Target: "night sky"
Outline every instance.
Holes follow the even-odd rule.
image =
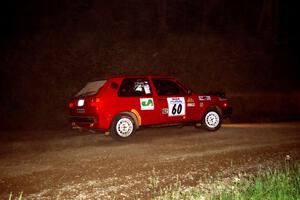
[[[300,86],[298,75],[299,63],[299,7],[295,1],[271,0],[144,0],[113,0],[107,1],[97,0],[57,0],[45,1],[36,0],[20,1],[14,0],[3,3],[1,7],[0,57],[1,77],[0,115],[3,129],[59,128],[67,126],[67,102],[87,81],[107,78],[112,75],[125,74],[165,73],[173,75],[185,82],[193,89],[198,91],[221,90],[231,95],[236,105],[236,120],[246,110],[256,113],[263,113],[263,118],[280,115],[283,110],[278,110],[285,96],[299,92]],[[288,101],[289,107],[293,110],[291,118],[289,112],[285,112],[285,119],[297,119],[300,114],[298,101]],[[251,94],[260,94],[260,98],[255,98],[255,104],[246,109],[252,99],[234,99],[239,94]],[[267,92],[279,96],[274,105],[269,106],[270,101],[260,101]],[[267,105],[272,108],[261,112],[258,107]],[[243,116],[243,121],[251,118]]]

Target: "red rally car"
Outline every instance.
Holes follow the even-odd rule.
[[[191,92],[186,86],[173,77],[162,75],[124,75],[113,77],[107,80],[101,80],[87,83],[69,102],[70,120],[74,128],[76,127],[103,130],[101,131],[109,132],[112,137],[119,138],[126,138],[132,135],[139,127],[144,126],[166,124],[166,125],[179,124],[193,124],[200,125],[209,131],[214,131],[220,128],[222,120],[230,115],[232,110],[226,97],[221,95],[204,94]]]

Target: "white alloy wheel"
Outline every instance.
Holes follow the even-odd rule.
[[[220,117],[218,113],[214,111],[209,111],[205,116],[205,123],[208,128],[213,129],[217,128],[219,126],[220,122]]]
[[[130,136],[132,134],[134,127],[134,125],[132,121],[128,118],[126,117],[124,117],[119,119],[116,125],[116,131],[119,136],[124,138]]]

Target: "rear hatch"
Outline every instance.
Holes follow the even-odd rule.
[[[105,84],[106,80],[100,80],[98,81],[88,82],[74,97],[69,103],[69,107],[71,116],[96,116],[97,110],[98,108],[97,104],[99,104],[101,99],[96,97],[99,92],[104,84]]]

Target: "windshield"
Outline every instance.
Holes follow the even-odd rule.
[[[106,80],[98,80],[100,81],[88,82],[75,96],[75,97],[82,96],[92,95],[96,94],[101,87],[105,84]]]

